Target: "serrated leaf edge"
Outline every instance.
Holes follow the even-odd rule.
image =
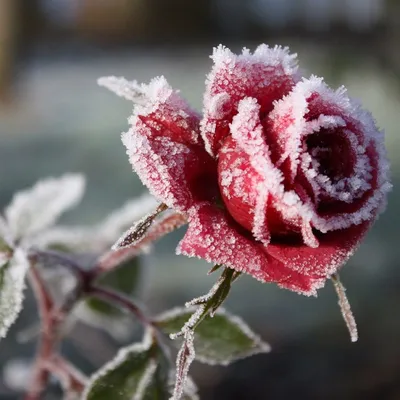
[[[254,344],[253,349],[249,350],[245,355],[234,357],[226,361],[218,361],[218,362],[196,354],[196,361],[210,365],[219,365],[226,366],[235,361],[249,357],[253,355],[264,353],[269,353],[271,350],[271,346],[262,340],[260,336],[253,332],[253,330],[239,317],[230,313],[221,307],[215,313],[216,316],[221,315],[226,317],[232,323],[241,329],[244,334],[252,340]],[[195,313],[197,309],[196,307],[190,307],[186,308],[180,307],[176,307],[157,315],[154,319],[155,322],[173,318],[188,313]]]
[[[87,399],[91,389],[97,380],[105,375],[116,367],[120,364],[125,361],[128,355],[134,353],[139,353],[144,352],[150,349],[151,345],[153,344],[152,335],[149,331],[146,331],[142,342],[131,345],[120,349],[115,357],[105,364],[96,372],[90,377],[84,390],[81,399],[83,400]]]

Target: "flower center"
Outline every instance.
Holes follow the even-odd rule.
[[[346,137],[345,137],[341,131],[326,130],[322,129],[321,131],[310,135],[306,138],[306,144],[308,152],[312,158],[313,167],[318,173],[327,177],[333,182],[337,182],[342,179],[352,175],[354,168],[354,155]]]

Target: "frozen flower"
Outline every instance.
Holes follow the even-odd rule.
[[[188,217],[189,227],[178,247],[178,253],[197,257],[247,273],[264,282],[275,282],[280,286],[305,294],[313,294],[350,256],[385,205],[386,195],[390,187],[382,132],[378,130],[372,116],[346,95],[344,87],[334,92],[319,78],[313,76],[308,80],[298,75],[295,55],[290,55],[287,49],[260,45],[253,54],[246,49],[238,56],[222,45],[215,49],[212,57],[214,65],[206,83],[203,116],[199,116],[162,77],[153,79],[147,86],[119,78],[101,78],[100,83],[136,104],[130,123],[131,129],[122,135],[131,164],[155,197]]]

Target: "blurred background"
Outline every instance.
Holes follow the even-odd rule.
[[[5,207],[16,190],[29,186],[42,177],[59,175],[65,172],[83,172],[88,178],[87,194],[79,209],[69,214],[68,223],[96,223],[112,210],[145,190],[129,165],[119,134],[126,129],[131,105],[96,85],[97,77],[111,74],[145,82],[162,73],[197,109],[201,109],[205,77],[211,66],[212,47],[222,43],[236,51],[245,46],[253,49],[259,43],[287,45],[299,55],[300,65],[308,72],[323,76],[332,87],[343,84],[372,111],[380,126],[385,129],[394,185],[388,208],[341,275],[359,325],[360,341],[354,345],[350,341],[331,285],[320,291],[318,299],[304,297],[243,277],[234,286],[226,307],[244,318],[273,348],[272,353],[237,362],[227,368],[195,365],[192,372],[203,399],[368,399],[400,399],[400,280],[398,236],[400,193],[397,189],[400,178],[400,139],[398,134],[400,97],[400,1],[393,0],[0,0],[0,205]],[[161,241],[141,272],[141,288],[136,294],[152,314],[184,302],[207,291],[215,279],[206,275],[209,265],[174,255],[173,248],[183,234],[182,230]],[[139,334],[136,326],[126,320],[105,325],[115,329],[95,329],[82,322],[76,323],[64,348],[64,353],[88,374],[114,356],[118,346],[130,343]],[[34,302],[28,291],[25,309],[7,339],[0,342],[0,399],[18,399],[26,385],[30,362],[34,353],[34,340],[20,343],[20,333],[30,329],[37,319]],[[61,398],[55,385],[45,396],[49,399]]]

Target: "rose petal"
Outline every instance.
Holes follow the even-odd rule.
[[[180,211],[185,211],[197,201],[210,200],[214,198],[218,190],[216,179],[216,166],[214,160],[205,152],[198,129],[198,117],[169,85],[163,77],[154,80],[148,85],[142,85],[143,97],[147,100],[136,106],[130,121],[131,126],[130,130],[122,135],[122,140],[127,149],[127,153],[133,167],[143,182],[157,199],[165,203],[170,207]]]
[[[317,114],[312,122],[308,122],[305,117],[310,110],[309,99],[312,94],[321,89],[323,83],[321,79],[313,77],[309,80],[304,79],[296,85],[290,93],[282,99],[277,102],[265,122],[265,130],[267,137],[268,144],[271,150],[271,159],[279,167],[285,166],[287,169],[285,176],[290,177],[289,182],[293,182],[300,162],[301,140],[309,131],[317,131],[323,128],[332,128],[345,125],[343,119],[333,114]],[[328,108],[322,110],[328,112]],[[288,163],[284,164],[287,159]]]
[[[262,282],[276,282],[281,286],[308,295],[315,295],[316,289],[322,286],[325,280],[318,276],[314,277],[304,275],[294,270],[290,270],[280,261],[270,256],[265,250],[264,246],[250,237],[222,210],[210,204],[203,204],[192,209],[189,215],[189,227],[185,236],[179,244],[177,250],[177,254],[182,254],[191,257],[197,257],[216,264],[220,264],[251,275]]]
[[[319,245],[316,249],[299,243],[287,242],[289,243],[270,243],[266,250],[273,260],[279,264],[283,264],[288,268],[300,274],[316,279],[326,279],[340,268],[356,250],[361,240],[371,225],[367,222],[347,229],[330,232],[324,234],[318,235]]]
[[[188,146],[184,144],[175,142],[166,137],[161,137],[149,139],[146,133],[150,127],[137,118],[136,125],[122,135],[122,140],[127,149],[130,162],[142,181],[156,198],[166,204],[171,208],[181,211],[186,211],[198,201],[210,200],[216,197],[218,190],[215,172],[216,168],[214,160],[200,147]]]
[[[252,55],[246,48],[240,55],[236,55],[221,44],[214,52],[212,58],[214,62],[213,68],[207,79],[204,100],[204,116],[201,123],[201,131],[207,150],[210,154],[216,154],[224,138],[229,135],[229,124],[236,113],[239,101],[245,97],[253,97],[257,99],[261,107],[261,112],[265,114],[271,111],[274,101],[286,94],[298,79],[296,74],[297,68],[296,55],[290,55],[287,48],[282,48],[278,46],[271,48],[265,45],[260,45]]]

